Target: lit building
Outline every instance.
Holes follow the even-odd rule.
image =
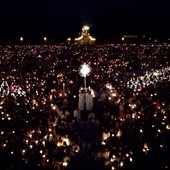
[[[90,27],[86,25],[84,26],[83,26],[81,34],[79,37],[75,38],[75,42],[79,44],[91,44],[95,42],[97,40],[91,36],[89,32],[90,28]]]

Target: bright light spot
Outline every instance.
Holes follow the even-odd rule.
[[[63,162],[63,166],[65,167],[69,164],[67,162]]]
[[[67,38],[67,41],[71,41],[71,38]]]
[[[22,37],[20,37],[20,41],[23,41],[25,39]]]
[[[91,28],[90,27],[86,25],[85,26],[84,25],[82,29],[83,31],[87,31]]]
[[[43,41],[47,41],[47,37],[42,38],[45,40]]]
[[[85,63],[84,64],[80,66],[80,74],[84,77],[85,77],[89,74],[91,70],[90,66]]]
[[[167,124],[166,129],[170,130],[170,125],[168,125]]]
[[[120,163],[120,167],[123,167],[124,164],[122,160]]]

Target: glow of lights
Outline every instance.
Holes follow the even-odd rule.
[[[110,132],[106,133],[104,131],[103,136],[103,140],[107,140],[110,136]]]
[[[82,29],[82,31],[87,31],[91,28],[87,25],[84,25]]]
[[[67,41],[71,41],[71,40],[70,36],[68,39],[67,37]]]
[[[159,74],[159,73],[155,71],[154,73],[153,71],[153,74],[154,76],[158,76]]]
[[[120,129],[116,135],[118,137],[120,137],[122,133]]]
[[[45,141],[42,141],[42,145],[46,146],[45,145]]]
[[[160,129],[157,130],[160,134],[161,130]]]
[[[160,145],[160,148],[163,148],[163,145]]]
[[[144,145],[143,152],[147,153],[150,149],[149,148],[146,142]]]
[[[62,141],[66,142],[67,146],[71,145],[70,144],[70,142],[68,138],[66,137],[62,139],[64,140]]]
[[[62,143],[63,142],[58,142],[57,145],[58,147],[63,146]]]
[[[56,110],[57,107],[55,105],[51,107],[53,108],[51,109]]]
[[[136,108],[136,104],[129,104],[129,105],[131,108],[132,109]]]
[[[130,157],[129,159],[131,163],[133,161],[134,160]]]
[[[46,41],[47,41],[47,37],[44,37],[43,40]]]
[[[26,151],[27,150],[22,150],[23,155]]]
[[[79,36],[81,37],[75,38],[75,41],[81,41],[79,40],[83,39],[83,35]]]
[[[112,162],[114,162],[114,159],[112,158],[109,160]]]
[[[23,41],[25,39],[22,37],[20,37],[20,41]]]
[[[110,84],[106,84],[106,89],[107,87],[110,91],[112,89],[112,85]]]
[[[112,170],[115,170],[115,168],[116,167],[112,166]]]
[[[79,71],[80,69],[80,75],[83,77],[85,77],[89,75],[91,71],[91,69],[89,65],[85,63],[84,64],[80,66]]]
[[[138,131],[141,133],[143,133],[143,130],[141,129]]]
[[[116,93],[112,93],[112,97],[116,97],[118,95]]]
[[[63,167],[67,167],[68,163],[67,162],[63,162]]]
[[[103,145],[107,145],[106,144],[103,140],[101,144]]]
[[[96,41],[96,39],[91,36],[89,36],[90,40],[92,41]]]
[[[170,125],[166,125],[166,129],[169,130],[170,130]]]
[[[123,167],[124,164],[122,160],[120,163],[120,167]]]
[[[126,39],[123,37],[120,39],[123,41]]]

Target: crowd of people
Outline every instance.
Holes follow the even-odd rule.
[[[170,92],[170,65],[169,61],[170,57],[170,45],[165,43],[163,44],[114,44],[92,45],[81,46],[77,45],[26,45],[0,46],[0,136],[1,149],[0,168],[6,170],[10,169],[23,170],[37,169],[62,170],[78,170],[82,169],[96,170],[111,170],[128,169],[133,170],[170,169]],[[93,107],[89,110],[83,109],[82,111],[78,106],[80,89],[84,87],[84,80],[79,73],[79,67],[84,63],[88,64],[92,69],[90,74],[87,78],[87,87],[93,89]],[[86,93],[86,89],[82,92]]]

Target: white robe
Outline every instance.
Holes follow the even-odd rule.
[[[79,96],[78,109],[80,110],[84,110],[85,108],[85,95],[82,93],[80,93]]]
[[[92,110],[93,106],[93,98],[92,94],[87,93],[86,96],[86,110]]]

